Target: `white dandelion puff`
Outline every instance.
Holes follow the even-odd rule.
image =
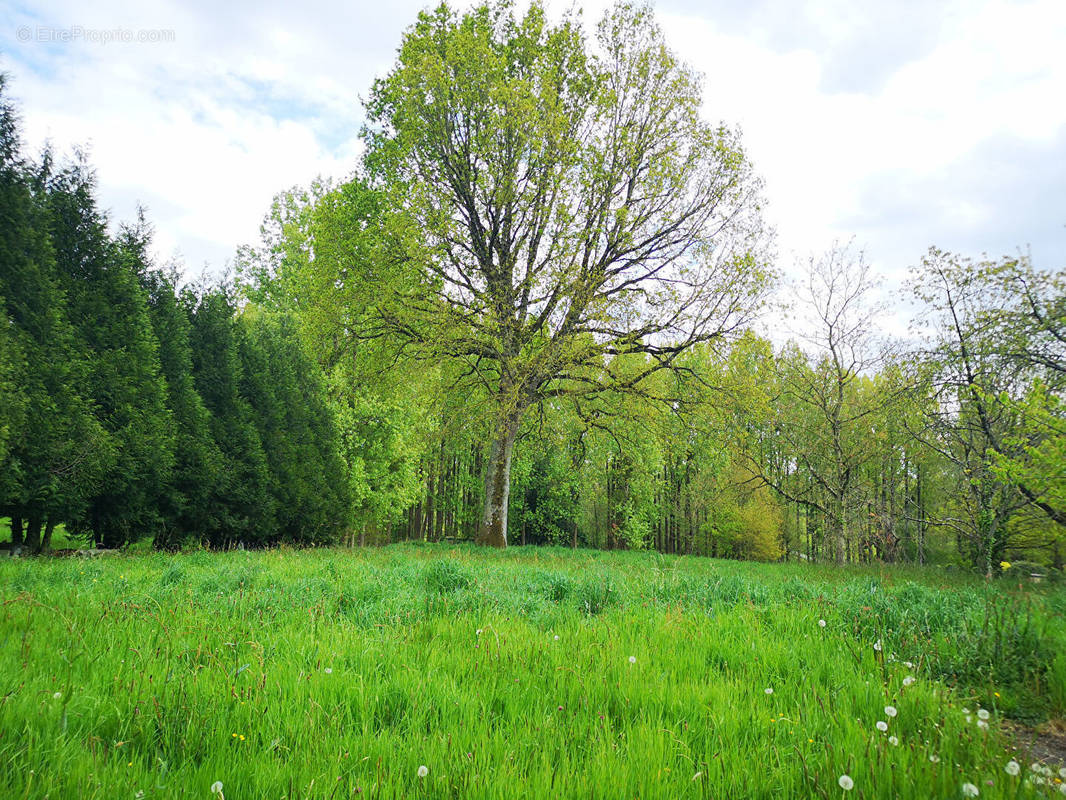
[[[331,667],[327,667],[324,669],[324,673],[328,675],[333,673],[333,671]]]
[[[916,680],[914,676],[906,676],[903,680],[903,686],[909,686],[915,683]]]
[[[990,717],[990,712],[983,708],[979,708],[977,712],[978,718],[982,720],[988,720]]]
[[[420,765],[417,770],[417,774],[419,778],[425,778],[429,772],[429,768],[425,765]]]
[[[819,627],[824,628],[825,628],[827,624],[825,619],[819,619],[818,622]]]
[[[854,782],[852,778],[846,774],[842,774],[838,779],[838,784],[844,791],[848,791],[852,790],[854,786]]]
[[[57,699],[55,700],[61,699],[62,695],[62,693],[57,691],[53,695],[53,699]]]
[[[1064,780],[1066,780],[1066,767],[1061,767],[1058,771],[1059,777],[1063,779]]]
[[[931,754],[929,757],[929,761],[934,764],[939,763],[940,759],[936,754]]]
[[[888,738],[888,741],[891,745],[896,746],[899,744],[899,738],[893,735]]]
[[[1019,762],[1012,760],[1005,765],[1005,772],[1009,775],[1014,776],[1018,776],[1021,768]]]
[[[882,645],[881,640],[877,640],[873,645],[873,649],[878,652],[882,651]]]
[[[985,720],[981,719],[977,721],[977,725],[979,728],[987,730],[989,727],[989,723]]]
[[[560,636],[556,634],[553,638],[554,641],[558,641],[560,640]]]
[[[763,692],[767,695],[772,695],[774,691],[772,687],[767,687]]]
[[[882,732],[887,732],[888,728],[888,723],[884,721],[879,721],[875,724],[877,729]]]
[[[217,795],[221,795],[223,791],[223,783],[220,781],[216,781],[211,785],[210,790],[211,794]]]
[[[966,797],[977,797],[979,794],[979,790],[977,786],[971,783],[962,783],[962,794]]]
[[[635,664],[637,660],[635,656],[631,655],[628,660],[630,664]]]
[[[884,708],[885,713],[888,717],[893,718],[897,716],[897,709],[893,706],[889,705]]]

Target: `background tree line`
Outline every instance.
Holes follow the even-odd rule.
[[[1036,270],[1025,257],[978,263],[932,250],[913,271],[913,299],[919,311],[906,347],[877,335],[878,286],[862,254],[845,245],[805,264],[793,309],[800,333],[783,345],[748,330],[730,341],[692,347],[679,360],[680,371],[656,376],[642,394],[605,392],[592,399],[550,398],[536,405],[518,433],[514,452],[509,517],[513,543],[611,548],[648,547],[662,552],[740,558],[851,562],[959,563],[981,572],[1000,571],[1002,562],[1021,559],[1061,568],[1066,551],[1061,515],[1063,492],[1063,356],[1066,352],[1063,276]],[[279,195],[265,223],[262,245],[243,249],[239,259],[242,290],[256,306],[296,316],[307,349],[328,373],[344,412],[363,504],[354,518],[361,541],[476,540],[490,418],[481,412],[490,399],[462,382],[461,365],[444,359],[432,365],[406,356],[403,341],[364,334],[349,314],[364,307],[365,283],[346,283],[346,272],[364,239],[374,192],[358,181],[332,187],[321,183]]]

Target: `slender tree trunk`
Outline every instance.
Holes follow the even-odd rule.
[[[42,520],[40,516],[32,515],[27,520],[25,538],[25,545],[26,549],[35,554],[40,552],[41,544],[41,536]]]
[[[10,519],[11,539],[12,547],[20,546],[24,544],[23,527],[23,521],[21,516],[12,515]]]
[[[925,507],[923,494],[922,471],[920,464],[917,470],[916,480],[917,485],[918,523],[918,561],[919,565],[924,565],[925,561]]]
[[[492,444],[485,475],[485,494],[482,517],[478,537],[478,543],[502,548],[507,547],[507,520],[510,485],[510,468],[513,449],[518,427],[518,419],[504,423],[499,434]]]
[[[833,520],[834,554],[837,565],[844,565],[847,560],[847,535],[845,519],[845,506],[842,498],[838,498],[834,510],[837,515],[837,519]]]
[[[45,524],[44,533],[41,545],[41,551],[44,553],[50,553],[52,548],[52,538],[54,529],[56,525],[55,521],[49,518]]]
[[[430,468],[428,472],[426,488],[427,494],[426,500],[425,525],[425,541],[433,541],[436,529],[437,505],[437,494],[436,489],[438,465],[438,460],[435,456],[430,463]]]

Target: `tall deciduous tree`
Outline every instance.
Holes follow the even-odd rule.
[[[510,463],[515,438],[526,409],[555,395],[585,396],[605,389],[641,391],[650,375],[673,366],[678,355],[696,343],[728,335],[746,321],[765,284],[758,188],[735,131],[703,120],[701,81],[668,48],[648,9],[621,4],[607,13],[590,43],[573,17],[551,25],[539,3],[519,17],[510,3],[499,1],[459,14],[445,5],[421,15],[404,37],[396,65],[370,92],[367,164],[372,182],[386,190],[391,257],[409,266],[405,279],[382,282],[372,312],[381,328],[414,345],[423,357],[459,359],[488,394],[495,433],[487,462],[480,541],[506,546]],[[641,369],[618,371],[615,363],[624,355],[640,355]]]
[[[1056,465],[1066,429],[1061,408],[1062,371],[1066,365],[1061,338],[1066,330],[1062,320],[1061,299],[1045,289],[1056,286],[1050,276],[1042,277],[1011,260],[998,264],[981,264],[932,248],[915,274],[914,293],[927,304],[928,339],[934,346],[920,357],[932,375],[936,393],[924,439],[954,465],[959,491],[940,522],[955,531],[960,547],[975,568],[993,574],[1012,543],[1012,519],[1023,506],[1030,505],[1061,525],[1066,518],[1060,505],[1064,494]]]
[[[807,331],[803,337],[808,351],[779,359],[776,434],[782,440],[784,456],[793,470],[775,470],[762,452],[752,460],[752,469],[785,498],[821,512],[829,523],[828,538],[836,562],[843,564],[847,559],[861,467],[875,454],[868,441],[875,414],[884,408],[892,396],[863,389],[863,374],[878,368],[884,355],[873,336],[873,322],[877,309],[870,296],[875,286],[869,265],[861,254],[853,255],[848,248],[836,246],[821,258],[809,260],[805,283],[800,293]],[[808,476],[806,484],[788,480],[789,472],[798,469]]]

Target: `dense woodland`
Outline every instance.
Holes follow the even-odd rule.
[[[403,540],[546,544],[768,560],[953,563],[990,575],[1023,561],[1061,569],[1066,555],[1066,279],[1019,256],[977,261],[935,249],[917,255],[905,303],[915,311],[910,336],[893,342],[877,331],[883,297],[874,268],[855,247],[837,245],[806,263],[788,287],[772,272],[772,241],[760,222],[758,185],[735,132],[701,123],[699,84],[663,45],[647,12],[621,7],[599,33],[599,63],[569,21],[551,27],[535,5],[522,19],[488,6],[460,16],[444,7],[422,15],[406,36],[395,69],[370,92],[366,160],[351,178],[291,190],[276,197],[259,243],[240,249],[232,279],[183,283],[178,267],[153,264],[147,218],[114,227],[97,202],[94,174],[84,157],[28,156],[20,143],[18,113],[5,87],[0,101],[0,516],[10,518],[14,545],[48,551],[55,527],[111,548],[150,538],[157,548],[382,543]]]

